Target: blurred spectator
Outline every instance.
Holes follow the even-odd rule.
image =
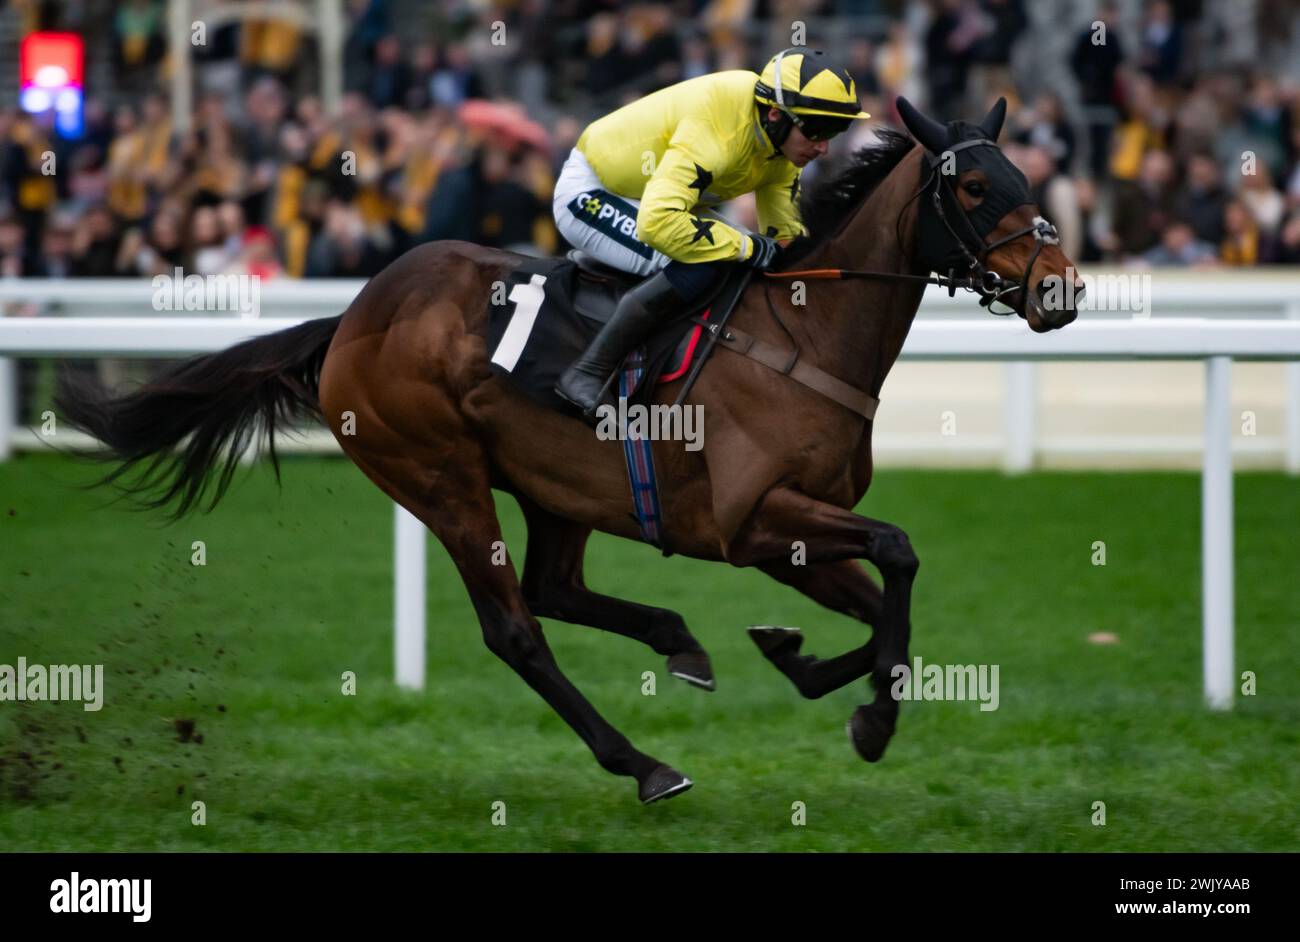
[[[1115,106],[1118,98],[1117,76],[1124,57],[1124,47],[1118,28],[1118,11],[1114,2],[1106,2],[1102,6],[1096,19],[1085,27],[1077,37],[1070,61],[1071,68],[1078,82],[1080,99],[1084,109],[1089,136],[1088,165],[1094,177],[1105,176],[1110,149],[1110,137],[1118,116]]]
[[[1167,118],[1159,104],[1155,86],[1144,74],[1131,75],[1127,87],[1126,113],[1115,131],[1109,168],[1112,176],[1119,180],[1133,180],[1137,177],[1146,155],[1150,150],[1165,148],[1165,127]]]
[[[127,274],[124,270],[119,270],[117,263],[121,238],[114,215],[105,204],[99,204],[90,207],[76,229],[73,238],[73,268],[76,275],[82,277],[110,277]]]
[[[430,94],[434,103],[446,107],[453,107],[470,98],[482,97],[482,82],[463,45],[454,43],[447,47],[444,61],[434,70],[430,85]]]
[[[1248,99],[1241,113],[1241,125],[1259,161],[1265,163],[1274,178],[1285,176],[1291,140],[1293,118],[1291,110],[1284,106],[1277,81],[1270,76],[1260,75],[1253,80]]]
[[[296,24],[286,19],[274,19],[245,21],[240,30],[240,60],[253,76],[268,75],[284,79],[291,73],[299,55],[301,44],[301,32]]]
[[[1143,259],[1147,264],[1158,267],[1167,266],[1189,267],[1196,266],[1206,266],[1214,263],[1216,256],[1214,246],[1197,240],[1191,226],[1180,220],[1176,220],[1165,227],[1158,244],[1144,253]]]
[[[1188,163],[1185,186],[1180,196],[1177,211],[1179,216],[1189,223],[1197,239],[1216,246],[1222,241],[1224,232],[1224,209],[1229,198],[1222,185],[1222,174],[1216,161],[1209,154],[1193,154]]]
[[[715,71],[710,47],[704,38],[697,36],[692,36],[683,44],[681,70],[681,78],[684,80],[701,76]]]
[[[187,268],[203,276],[218,274],[226,271],[232,264],[234,257],[223,235],[216,208],[210,205],[197,208],[190,221],[190,244],[191,260]]]
[[[1225,235],[1219,250],[1219,256],[1224,263],[1231,266],[1252,266],[1260,262],[1263,249],[1260,227],[1245,205],[1240,200],[1234,200],[1225,205],[1224,220]]]
[[[1080,177],[1075,182],[1075,190],[1080,218],[1081,244],[1078,256],[1070,256],[1080,263],[1094,263],[1100,261],[1114,250],[1115,242],[1114,233],[1104,226],[1098,211],[1098,190],[1093,180],[1088,177]]]
[[[1273,186],[1271,175],[1266,164],[1257,164],[1254,174],[1244,174],[1241,178],[1242,182],[1238,197],[1262,231],[1270,235],[1274,234],[1280,227],[1286,208],[1284,196]]]
[[[885,96],[902,95],[915,103],[922,100],[921,70],[918,65],[921,52],[917,41],[903,21],[891,25],[888,38],[877,57],[877,69]]]
[[[40,251],[27,266],[29,277],[61,279],[71,277],[75,274],[73,252],[76,225],[75,218],[67,212],[55,212],[44,231]]]
[[[969,73],[976,45],[984,35],[985,23],[975,0],[941,0],[925,37],[926,73],[930,95],[930,111],[937,117],[947,121],[962,116]]]
[[[20,221],[11,215],[0,219],[0,278],[33,277],[36,268],[35,254],[27,251],[25,230]]]
[[[399,103],[405,108],[414,112],[423,111],[432,105],[432,84],[438,61],[436,47],[430,43],[419,43],[412,52],[410,69],[406,85],[405,98]]]
[[[1183,52],[1182,27],[1175,21],[1172,7],[1168,0],[1152,0],[1147,7],[1141,31],[1141,44],[1139,60],[1142,69],[1157,83],[1170,83],[1179,77]]]
[[[1039,94],[1030,107],[1023,108],[1013,117],[1011,136],[1022,142],[1045,150],[1051,159],[1057,172],[1068,173],[1072,165],[1075,139],[1073,130],[1066,118],[1060,97],[1054,92],[1049,91]]]
[[[374,107],[381,109],[386,107],[404,105],[412,80],[411,70],[401,57],[401,44],[396,36],[391,34],[383,37],[376,43],[374,51],[374,63],[370,73],[367,98]]]
[[[354,206],[335,200],[326,209],[324,226],[312,241],[308,254],[305,277],[367,278],[375,275],[384,265],[383,257],[368,235],[359,211]],[[261,247],[255,241],[254,251]]]
[[[1300,213],[1291,217],[1284,226],[1281,231],[1274,260],[1279,264],[1294,265],[1300,265]]]
[[[972,47],[971,89],[968,103],[971,111],[976,110],[997,90],[1012,84],[1010,63],[1013,49],[1023,33],[1028,23],[1022,0],[981,0],[980,4],[982,15],[979,30],[980,35]]]
[[[174,211],[163,211],[155,214],[146,228],[135,228],[128,230],[119,249],[117,264],[118,269],[146,278],[151,278],[157,275],[171,275],[177,267],[182,267],[184,256],[181,238],[180,220]]]
[[[161,61],[165,51],[164,30],[164,9],[161,0],[120,0],[113,22],[114,38],[114,62],[116,74],[125,87],[137,89],[149,80],[151,68]]]
[[[1116,195],[1113,225],[1119,251],[1128,256],[1141,255],[1153,247],[1173,218],[1177,202],[1172,160],[1166,151],[1156,150],[1147,153],[1143,159],[1138,181],[1121,183]]]
[[[238,256],[227,270],[230,274],[249,275],[265,281],[283,275],[283,269],[277,258],[274,240],[269,230],[261,226],[252,226],[245,230]]]
[[[6,204],[16,213],[23,232],[26,251],[33,254],[37,251],[45,216],[53,207],[57,196],[50,138],[45,128],[25,114],[9,114],[0,129],[6,132],[2,159]]]
[[[859,98],[878,95],[880,91],[880,83],[876,74],[875,52],[872,43],[864,37],[855,37],[849,47],[849,56],[845,66],[853,79]]]

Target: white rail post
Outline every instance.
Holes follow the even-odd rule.
[[[7,357],[0,357],[0,462],[6,461],[10,457],[17,426],[18,397],[17,392],[17,371],[15,361]]]
[[[343,92],[343,48],[346,37],[346,22],[342,0],[317,0],[318,45],[321,70],[320,81],[321,100],[327,115],[333,116],[338,112]]]
[[[1293,475],[1300,475],[1300,361],[1289,361],[1284,365],[1285,377],[1285,400],[1283,406],[1285,453],[1284,457],[1286,473]],[[1300,302],[1292,301],[1287,308],[1288,319],[1300,321]]]
[[[192,111],[193,91],[192,59],[193,53],[191,34],[192,25],[190,0],[169,0],[167,10],[167,28],[169,49],[173,73],[169,82],[172,126],[173,132],[182,134],[189,129]]]
[[[1211,710],[1230,710],[1233,704],[1234,674],[1233,474],[1231,444],[1231,357],[1213,356],[1207,359],[1205,391],[1204,445],[1202,486],[1203,650],[1204,693]]]
[[[1036,364],[1030,361],[1013,361],[1005,365],[1006,400],[1005,405],[1005,439],[1003,463],[1004,471],[1011,474],[1023,473],[1031,470],[1034,462],[1037,402],[1037,383]]]
[[[394,639],[395,681],[399,687],[421,691],[425,685],[425,616],[426,533],[422,523],[398,504],[394,504]]]

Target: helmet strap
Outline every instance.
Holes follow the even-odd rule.
[[[769,111],[773,107],[762,102],[756,102],[760,124],[778,152],[788,137],[794,126],[793,120],[784,109],[779,109],[779,115],[775,120],[769,119]]]

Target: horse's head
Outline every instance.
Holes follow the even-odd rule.
[[[1061,251],[1056,231],[1039,213],[1025,177],[995,144],[1006,114],[1006,99],[1000,99],[978,125],[958,120],[945,125],[922,114],[901,96],[896,102],[902,122],[926,151],[922,164],[922,177],[918,215],[918,261],[935,271],[972,277],[983,301],[995,313],[1017,313],[1038,333],[1066,326],[1078,316],[1075,302],[1084,290],[1071,260]]]

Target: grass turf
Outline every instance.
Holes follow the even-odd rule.
[[[743,628],[756,622],[804,627],[807,651],[830,656],[861,643],[865,630],[756,572],[659,556],[651,548],[597,535],[589,548],[588,580],[595,589],[679,610],[712,657],[720,689],[708,694],[667,676],[662,659],[632,640],[547,621],[548,640],[569,677],[636,746],[692,776],[696,788],[668,802],[640,807],[632,781],[603,773],[576,736],[484,645],[460,581],[436,540],[429,551],[429,689],[418,695],[392,685],[391,504],[341,459],[289,459],[281,493],[263,467],[241,480],[215,513],[170,526],[70,486],[89,479],[86,468],[52,456],[28,456],[0,466],[0,663],[103,663],[104,709],[86,713],[78,703],[0,702],[0,849],[29,850],[1169,851],[1294,850],[1300,845],[1300,667],[1297,663],[1300,484],[1277,474],[1237,476],[1237,669],[1255,671],[1259,691],[1225,715],[1201,705],[1199,478],[1181,474],[881,472],[860,511],[906,528],[923,563],[914,589],[912,654],[930,663],[999,664],[1000,708],[982,713],[973,702],[904,703],[899,729],[881,764],[865,765],[849,747],[843,724],[866,695],[864,681],[815,702],[805,701],[755,650]],[[507,542],[522,565],[524,529],[516,505],[499,500]],[[192,540],[205,541],[206,566],[191,566]],[[182,742],[175,721],[192,720],[198,741]],[[343,672],[356,672],[356,696],[341,695]],[[193,801],[205,802],[207,825],[191,824]],[[1107,566],[1091,565],[1096,540],[1105,541]],[[1114,632],[1118,644],[1090,644],[1092,632]],[[657,694],[643,695],[643,671],[655,672]],[[1092,824],[1095,801],[1105,802],[1106,826]],[[492,824],[494,802],[505,802],[505,827]],[[792,824],[794,802],[806,808],[806,825]]]

